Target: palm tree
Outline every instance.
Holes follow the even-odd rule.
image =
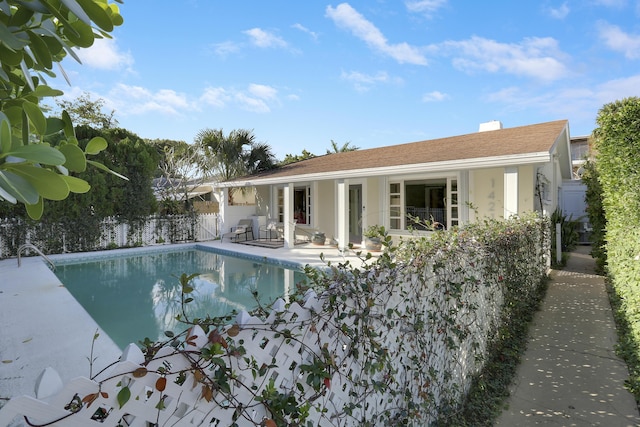
[[[195,142],[204,151],[207,162],[202,166],[205,173],[217,175],[221,180],[226,181],[243,176],[274,168],[277,161],[268,144],[256,142],[256,138],[252,130],[241,129],[233,130],[226,136],[222,129],[203,129],[196,135]],[[229,192],[229,204],[233,203],[232,188]]]
[[[359,147],[351,145],[350,141],[345,142],[340,148],[338,145],[335,141],[331,140],[331,149],[327,149],[326,152],[328,154],[344,152],[355,151],[359,149]]]

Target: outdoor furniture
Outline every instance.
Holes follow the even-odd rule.
[[[283,226],[278,224],[275,220],[271,220],[265,225],[260,226],[259,231],[259,239],[263,239],[263,234],[265,240],[283,240],[284,236]]]
[[[249,235],[251,235],[251,240],[254,240],[253,225],[253,221],[250,219],[243,219],[239,221],[237,226],[231,227],[231,231],[222,237],[229,237],[231,241],[235,242],[240,241],[240,236],[244,237],[243,241],[249,240]]]

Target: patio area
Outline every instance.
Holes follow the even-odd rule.
[[[3,326],[3,344],[0,348],[0,408],[12,397],[20,395],[35,396],[34,389],[37,378],[45,368],[52,367],[60,374],[63,384],[78,376],[89,376],[92,340],[97,330],[100,335],[94,344],[93,369],[95,373],[117,359],[122,352],[60,282],[42,257],[22,257],[20,268],[15,258],[0,260],[0,322]],[[342,253],[335,247],[315,245],[310,243],[296,245],[294,249],[265,247],[227,242],[214,241],[204,243],[123,249],[118,249],[118,253],[134,255],[144,251],[179,247],[208,246],[227,252],[269,260],[320,267],[347,261],[356,266],[364,265],[352,250]],[[52,261],[97,256],[115,251],[104,251],[82,254],[65,254],[48,256]],[[322,253],[326,261],[319,259]],[[117,307],[113,313],[117,317]]]

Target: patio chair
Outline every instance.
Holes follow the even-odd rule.
[[[266,225],[261,225],[259,229],[259,238],[263,240],[263,234],[265,240],[283,240],[284,236],[283,233],[283,229],[282,225],[280,225],[274,220],[269,220]]]
[[[231,231],[223,235],[221,241],[226,237],[229,237],[232,242],[240,241],[240,237],[243,236],[245,241],[249,239],[249,235],[251,235],[251,240],[254,240],[253,225],[253,220],[249,219],[241,219],[235,227],[231,227]]]

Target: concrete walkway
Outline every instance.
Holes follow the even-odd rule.
[[[624,389],[624,382],[628,377],[628,371],[624,362],[615,355],[614,349],[617,339],[614,321],[603,278],[594,273],[595,262],[589,254],[591,248],[582,246],[571,255],[565,270],[552,271],[550,286],[541,310],[536,315],[530,332],[531,336],[508,401],[507,407],[495,425],[501,427],[545,425],[554,426],[640,426],[638,407],[633,396]]]

